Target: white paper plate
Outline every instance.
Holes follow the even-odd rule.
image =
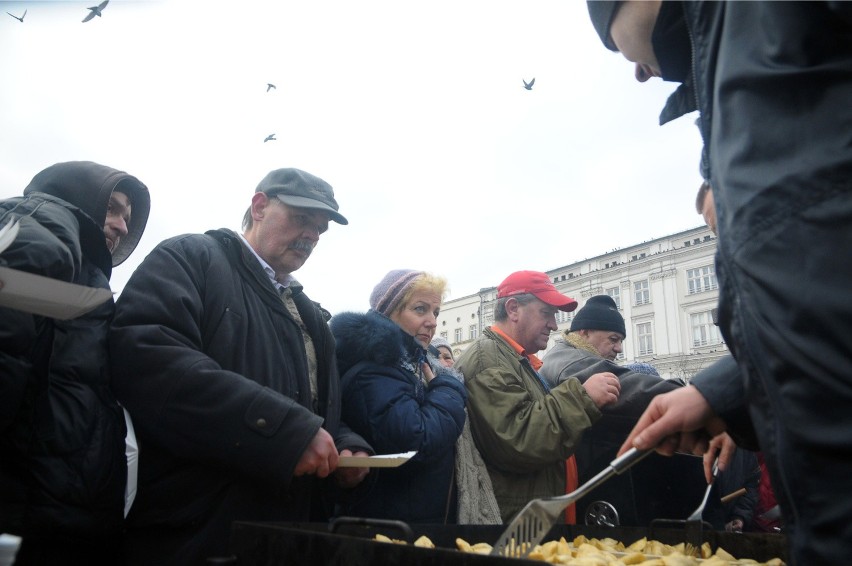
[[[404,453],[372,456],[367,457],[355,456],[342,456],[339,458],[338,467],[397,467],[408,461],[412,457],[416,454],[416,450]]]

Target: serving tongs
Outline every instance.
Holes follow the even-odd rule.
[[[623,473],[654,450],[640,451],[634,447],[621,456],[612,461],[608,467],[570,493],[565,495],[535,499],[529,502],[513,519],[493,546],[490,554],[515,557],[526,557],[562,517],[564,510],[612,476]]]

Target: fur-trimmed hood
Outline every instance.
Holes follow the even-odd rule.
[[[564,342],[578,349],[583,350],[597,357],[601,357],[597,349],[593,346],[579,334],[577,332],[573,332],[569,330],[564,330],[562,337]]]
[[[439,360],[427,352],[415,339],[387,317],[370,309],[365,313],[345,312],[335,315],[329,323],[336,342],[336,353],[339,372],[343,375],[356,364],[363,361],[369,361],[382,365],[417,369],[421,361],[428,361],[435,376],[442,374],[450,375],[461,381],[461,375],[456,369],[443,367]]]

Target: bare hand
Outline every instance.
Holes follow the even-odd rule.
[[[712,438],[703,457],[704,469],[708,484],[711,481],[713,464],[718,454],[718,471],[723,472],[733,458],[737,445],[727,433],[722,433]]]
[[[302,455],[294,471],[294,476],[311,475],[315,475],[321,478],[327,477],[330,473],[336,469],[338,462],[338,453],[333,440],[330,434],[322,428],[320,428]]]
[[[422,373],[425,380],[428,384],[435,376],[430,365],[426,362],[422,362]]]
[[[671,456],[675,451],[699,454],[703,454],[707,448],[708,433],[713,436],[725,431],[725,423],[712,410],[706,400],[695,386],[685,386],[678,389],[655,397],[640,418],[619,451],[619,455],[633,447],[643,450],[655,448],[658,453]]]
[[[343,488],[352,488],[359,484],[366,477],[370,470],[366,467],[355,468],[351,467],[343,467],[336,470],[335,475],[338,485]],[[349,449],[345,449],[340,452],[340,456],[353,456],[366,457],[370,455],[366,452],[360,451],[353,454]]]
[[[741,533],[744,525],[742,519],[736,518],[738,519],[734,519],[725,525],[725,531],[728,532]]]
[[[614,374],[610,372],[603,372],[592,375],[584,382],[583,386],[598,408],[617,402],[620,392],[620,382]]]

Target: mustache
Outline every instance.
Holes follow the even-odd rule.
[[[314,243],[309,240],[297,240],[288,246],[288,249],[305,252],[309,255],[314,248]]]

